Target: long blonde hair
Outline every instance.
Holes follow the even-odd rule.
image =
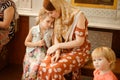
[[[64,0],[45,0],[46,3],[46,1],[48,1],[52,3],[52,4],[55,8],[55,10],[60,12],[60,17],[55,20],[54,27],[54,33],[58,35],[56,36],[60,43],[62,41],[62,37],[65,41],[66,39],[66,35],[68,30],[71,26],[74,20],[73,20],[75,15],[80,11],[79,8],[73,6],[66,1]],[[45,9],[46,8],[45,5],[46,7],[47,3],[46,6],[45,3],[44,3],[45,7],[44,5]]]
[[[111,64],[110,67],[112,70],[115,66],[116,57],[115,53],[112,49],[108,47],[102,46],[103,47],[99,47],[93,50],[92,55],[91,53],[92,58],[101,56],[105,57]]]

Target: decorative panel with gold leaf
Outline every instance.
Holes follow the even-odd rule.
[[[75,6],[88,7],[97,8],[101,8],[112,9],[116,9],[117,5],[117,0],[71,0],[72,4]]]

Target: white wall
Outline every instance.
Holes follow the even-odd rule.
[[[43,0],[13,0],[15,3],[17,7],[17,9],[30,10],[35,11],[33,12],[38,12],[39,10],[42,6],[42,4]]]
[[[118,0],[117,4],[118,2],[117,7],[117,9],[110,9],[98,8],[94,8],[84,7],[80,7],[80,10],[84,11],[84,12],[86,15],[87,16],[102,17],[107,18],[118,18],[116,19],[120,18],[120,0]],[[66,0],[70,3],[71,3],[71,0]]]
[[[33,5],[32,10],[38,13],[39,13],[39,11],[42,7],[43,0],[33,0],[32,4],[33,2]],[[30,28],[35,25],[36,21],[36,16],[30,16],[29,19],[29,24],[30,26],[29,25]]]
[[[15,3],[17,7],[18,12],[20,15],[29,16],[29,26],[30,28],[35,25],[36,19],[37,14],[38,16],[39,11],[42,7],[43,0],[24,0],[24,3],[23,0],[13,0]],[[29,2],[28,3],[28,1],[29,1]]]
[[[39,11],[42,6],[43,0],[32,0],[32,10],[38,12],[39,12]]]
[[[109,9],[95,8],[81,7],[80,6],[80,10],[82,10],[88,18],[89,22],[93,24],[91,25],[94,25],[93,22],[96,23],[96,19],[97,19],[97,23],[100,23],[101,25],[101,26],[105,27],[101,24],[105,23],[106,27],[107,26],[110,26],[108,25],[110,23],[111,24],[112,22],[113,26],[115,24],[116,26],[116,23],[118,28],[120,24],[120,0],[118,0],[118,2],[117,9]],[[30,20],[29,23],[30,27],[34,26],[35,24],[36,19],[35,19],[39,12],[40,8],[42,8],[42,6],[43,0],[32,0],[31,4],[32,2],[32,7],[30,11],[28,9],[28,11],[25,9],[21,10],[23,11],[18,11],[19,14],[22,15],[30,16]],[[14,0],[16,3],[18,10],[20,8],[21,2],[20,4],[19,0]],[[65,0],[68,1],[70,4],[71,2],[71,0]],[[106,21],[107,19],[107,22]],[[107,24],[107,25],[106,24],[106,22]]]

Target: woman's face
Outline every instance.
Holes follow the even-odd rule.
[[[50,16],[54,18],[58,18],[60,16],[60,12],[55,10],[54,11],[50,11],[46,10],[46,11],[49,15]]]

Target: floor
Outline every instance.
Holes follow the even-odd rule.
[[[22,70],[22,66],[18,65],[9,65],[5,66],[1,71],[0,69],[0,80],[21,80]]]
[[[82,80],[93,80],[93,78],[91,77],[82,76],[81,79]]]
[[[0,71],[0,80],[21,80],[22,70],[22,66],[20,65],[8,65],[1,70]],[[92,80],[92,78],[84,76],[83,77],[82,75],[81,80]]]

